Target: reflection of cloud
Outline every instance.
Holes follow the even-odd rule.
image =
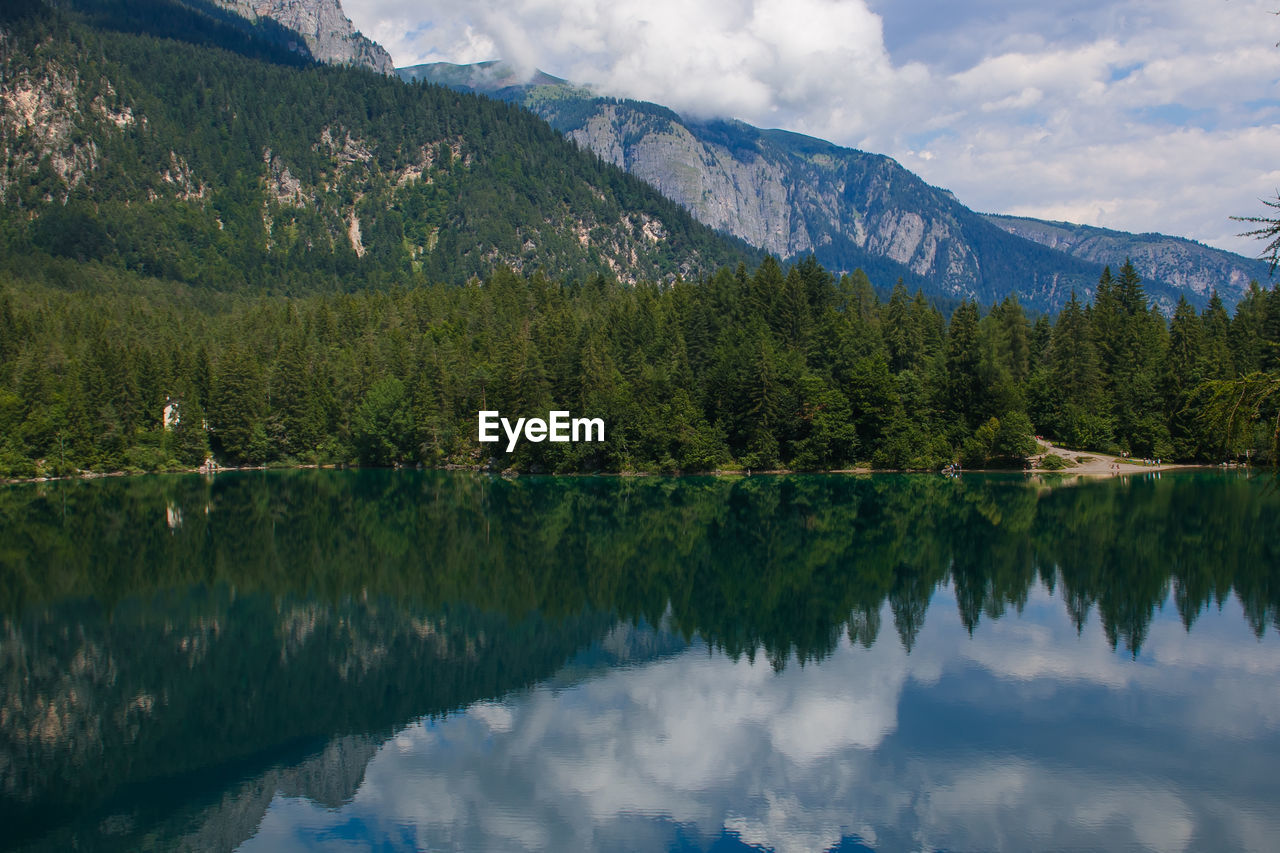
[[[1055,839],[1054,846],[1069,849],[1079,844],[1087,850],[1090,838],[1101,832],[1114,832],[1125,846],[1164,851],[1186,851],[1195,829],[1182,798],[1169,791],[1154,791],[1118,780],[1104,787],[1095,787],[1094,780],[1065,773],[1046,774],[1042,768],[1018,762],[991,765],[947,781],[928,796],[928,824],[939,826],[970,826],[970,838],[946,839],[946,845],[964,847],[969,843],[987,846],[986,838],[1002,838],[1002,849],[1037,849],[1047,837]],[[1005,821],[1011,814],[1025,815],[1025,821]],[[1053,803],[1053,809],[1044,809],[1045,803]],[[1069,840],[1073,835],[1078,837],[1076,844]]]
[[[713,840],[725,826],[750,843],[782,850],[821,850],[852,834],[884,848],[1035,849],[1046,845],[1179,851],[1196,848],[1266,849],[1280,828],[1273,807],[1280,790],[1264,771],[1280,758],[1280,720],[1260,710],[1262,702],[1280,708],[1280,642],[1252,640],[1238,612],[1206,614],[1191,635],[1171,616],[1160,617],[1138,662],[1111,650],[1096,625],[1078,638],[1059,601],[1039,587],[1029,597],[1022,616],[983,621],[971,640],[947,608],[955,604],[949,590],[940,592],[911,657],[888,635],[869,650],[843,642],[828,660],[775,673],[767,661],[732,660],[698,647],[671,658],[605,671],[575,685],[538,689],[473,706],[466,714],[408,726],[380,750],[353,802],[335,812],[278,799],[248,850],[316,844],[359,831],[391,844],[434,849],[608,849],[622,839],[637,850],[668,846],[677,823]]]
[[[1062,611],[1062,603],[1037,584],[1028,598],[1029,619],[1006,618],[984,621],[980,630],[958,650],[959,655],[1003,678],[1054,685],[1072,681],[1120,690],[1128,689],[1180,695],[1207,693],[1225,700],[1185,705],[1182,711],[1195,717],[1184,724],[1225,736],[1247,738],[1280,728],[1280,655],[1273,635],[1261,643],[1251,634],[1236,601],[1232,601],[1225,616],[1201,619],[1190,638],[1181,622],[1171,616],[1154,621],[1137,663],[1112,650],[1098,624],[1088,625],[1079,636],[1067,620],[1054,617]],[[917,657],[928,658],[938,645],[927,645],[911,657],[914,668]],[[1184,673],[1188,678],[1170,684],[1169,671]],[[946,600],[941,593],[935,603]]]
[[[511,730],[513,723],[513,716],[509,707],[505,705],[491,702],[478,702],[468,708],[468,714],[473,717],[488,725],[491,730],[496,733],[505,733]]]

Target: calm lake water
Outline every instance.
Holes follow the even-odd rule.
[[[303,471],[57,483],[0,488],[0,848],[43,850],[991,850],[1275,850],[1280,827],[1280,498],[1273,478],[1202,472],[1076,483],[1011,476],[797,476],[736,479],[496,479],[465,473]]]

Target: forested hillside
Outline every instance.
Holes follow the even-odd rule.
[[[701,221],[735,235],[781,258],[813,256],[834,272],[862,269],[877,279],[903,278],[911,288],[922,287],[929,298],[997,300],[1017,290],[1038,310],[1055,310],[1073,289],[1088,290],[1103,267],[1006,233],[962,205],[950,193],[927,184],[889,157],[840,147],[818,139],[778,130],[763,130],[733,120],[692,121],[656,104],[604,97],[544,74],[525,84],[502,62],[465,66],[437,63],[398,69],[403,79],[437,82],[462,91],[476,91],[521,104],[606,161],[627,169],[691,211]]]
[[[1231,316],[1215,294],[1200,313],[1183,300],[1166,321],[1131,265],[1097,279],[1091,306],[1071,295],[1058,318],[1029,319],[1016,297],[938,307],[918,291],[862,273],[833,276],[811,257],[788,268],[711,232],[635,178],[560,139],[544,122],[504,103],[242,46],[247,32],[162,0],[103,29],[109,0],[57,10],[32,2],[5,7],[0,55],[0,478],[196,466],[211,453],[222,464],[468,465],[531,471],[699,471],[725,469],[933,468],[956,460],[968,465],[1020,465],[1040,432],[1072,446],[1191,461],[1249,452],[1275,457],[1271,428],[1232,429],[1254,421],[1274,422],[1280,357],[1280,295],[1253,287]],[[476,417],[481,409],[526,418],[561,409],[605,422],[602,443],[481,444]],[[163,428],[165,402],[177,402],[178,423]],[[154,20],[170,38],[146,32]]]
[[[175,4],[149,0],[146,14],[124,3],[86,2],[63,11],[28,3],[29,14],[7,13],[0,56],[0,200],[0,248],[26,271],[58,256],[220,290],[310,292],[438,281],[460,282],[502,266],[584,279],[598,272],[628,280],[669,280],[753,257],[751,251],[711,232],[643,183],[577,149],[535,117],[508,105],[431,86],[412,86],[368,71],[312,65],[228,26]],[[109,14],[114,6],[129,7],[119,18]],[[146,33],[149,23],[166,37]]]
[[[859,463],[892,468],[934,468],[958,459],[966,465],[1020,465],[1040,432],[1070,446],[1173,459],[1214,461],[1252,449],[1265,459],[1272,445],[1269,424],[1228,437],[1213,414],[1215,381],[1280,369],[1280,290],[1253,289],[1231,317],[1216,298],[1200,314],[1183,301],[1169,323],[1149,302],[1131,265],[1103,276],[1091,306],[1072,299],[1057,319],[1029,321],[1014,296],[985,311],[965,301],[948,317],[899,285],[883,303],[862,273],[835,279],[811,260],[787,269],[767,258],[757,269],[723,270],[700,282],[631,286],[598,277],[582,284],[503,272],[465,286],[445,284],[302,297],[226,295],[159,281],[128,280],[108,268],[59,262],[53,268],[80,285],[75,292],[19,280],[0,294],[0,476],[198,465],[210,450],[221,463],[464,464],[534,471],[697,471],[737,468],[842,469]],[[483,444],[477,441],[477,411],[484,409],[530,418],[558,408],[605,420],[604,443]],[[169,395],[180,399],[180,423],[163,431],[162,410]],[[1274,399],[1257,413],[1274,421]]]

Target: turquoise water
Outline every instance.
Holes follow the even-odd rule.
[[[1272,849],[1280,830],[1280,499],[1274,480],[1203,471],[1084,482],[1005,476],[800,476],[740,478],[491,478],[465,473],[299,471],[66,482],[0,489],[0,844],[7,849],[394,850],[809,850]]]

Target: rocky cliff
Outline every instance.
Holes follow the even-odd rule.
[[[1102,268],[1003,232],[959,203],[949,192],[932,187],[888,157],[842,148],[821,140],[779,130],[762,130],[737,121],[690,121],[657,104],[604,98],[545,75],[523,84],[501,63],[461,66],[439,63],[398,70],[402,79],[427,80],[520,103],[580,145],[637,176],[689,210],[698,220],[785,259],[812,254],[826,267],[840,273],[863,267],[879,285],[888,287],[898,276],[936,296],[974,299],[989,303],[1017,290],[1034,307],[1052,308],[1065,301],[1071,289],[1088,289]]]
[[[384,74],[394,74],[392,58],[384,48],[359,33],[343,11],[338,0],[212,0],[217,5],[251,20],[267,17],[296,32],[303,38],[312,57],[321,62],[366,67]]]
[[[694,122],[655,104],[604,98],[542,73],[525,82],[500,63],[459,66],[439,63],[398,70],[403,79],[423,79],[520,103],[605,160],[627,169],[691,211],[699,220],[786,259],[812,253],[828,268],[844,272],[862,266],[884,286],[897,274],[939,296],[977,299],[988,304],[1014,290],[1032,307],[1051,310],[1065,303],[1073,289],[1088,297],[1104,264],[1118,265],[1131,256],[1155,302],[1170,311],[1181,293],[1202,307],[1215,287],[1229,305],[1241,296],[1262,265],[1236,255],[1165,235],[1133,235],[1052,223],[983,216],[965,207],[949,191],[929,185],[892,159],[779,130],[763,130],[735,121]]]
[[[1270,275],[1267,262],[1248,258],[1183,238],[1154,233],[1136,234],[1088,226],[1020,217],[988,215],[987,220],[1009,232],[1089,261],[1114,264],[1116,258],[1130,258],[1144,278],[1162,281],[1186,294],[1189,301],[1198,305],[1206,303],[1215,288],[1226,302],[1235,303],[1247,290],[1252,281],[1267,282]]]

